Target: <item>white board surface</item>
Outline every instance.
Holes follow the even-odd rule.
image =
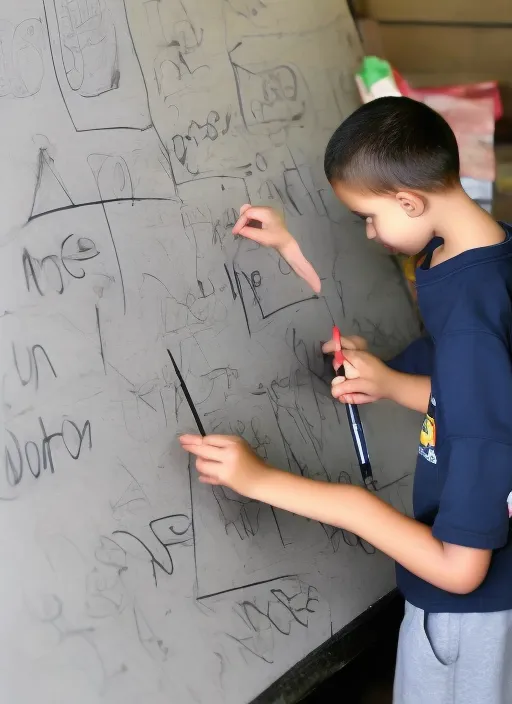
[[[323,150],[332,131],[358,104],[352,77],[361,55],[357,36],[344,2],[325,0],[3,0],[0,11],[0,349],[3,466],[0,471],[0,690],[5,704],[241,704],[248,701],[394,586],[392,563],[352,535],[245,500],[229,491],[200,485],[176,441],[178,433],[197,429],[168,354],[174,358],[206,431],[242,434],[261,456],[290,471],[335,482],[361,482],[344,410],[332,402],[319,348],[335,321],[345,332],[366,335],[379,355],[400,350],[419,330],[395,263],[365,239],[363,225],[336,203],[322,172]],[[361,409],[380,494],[400,509],[408,509],[418,418],[389,404]],[[277,206],[322,279],[322,295],[315,297],[276,254],[231,236],[238,208],[246,201]]]

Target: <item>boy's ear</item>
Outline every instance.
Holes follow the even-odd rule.
[[[398,203],[408,216],[412,218],[420,216],[426,211],[426,200],[420,195],[410,192],[401,191],[397,193],[395,197]]]

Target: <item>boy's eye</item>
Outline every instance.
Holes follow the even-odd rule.
[[[372,216],[355,211],[352,211],[355,216],[367,223],[371,223],[372,221]]]

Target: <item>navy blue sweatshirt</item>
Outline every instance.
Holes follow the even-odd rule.
[[[488,247],[469,250],[432,268],[430,253],[416,273],[418,303],[428,336],[417,341],[389,364],[394,368],[409,373],[430,375],[432,380],[431,398],[421,433],[413,494],[414,515],[416,519],[432,527],[433,535],[441,541],[467,547],[493,550],[491,565],[484,583],[470,594],[460,595],[447,592],[428,583],[397,565],[398,586],[408,601],[427,612],[486,612],[512,609],[512,536],[509,506],[512,500],[512,227],[504,226],[506,237],[503,243]]]

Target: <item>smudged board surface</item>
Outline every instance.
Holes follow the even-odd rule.
[[[0,119],[0,340],[3,465],[0,472],[0,629],[1,691],[8,704],[100,704],[178,703],[237,704],[248,701],[393,587],[392,564],[355,536],[256,504],[226,490],[200,485],[176,441],[177,433],[197,429],[185,396],[185,387],[206,432],[241,433],[261,456],[292,472],[335,482],[361,482],[344,411],[332,404],[319,347],[335,321],[346,332],[366,335],[377,352],[391,355],[418,333],[414,314],[394,262],[365,241],[362,225],[335,203],[322,172],[322,151],[335,126],[358,105],[352,77],[361,53],[345,3],[318,0],[5,0],[1,8]],[[417,419],[392,406],[362,409],[379,493],[397,507],[408,509]],[[316,298],[274,253],[230,235],[239,206],[248,201],[277,206],[322,278],[323,294]]]

